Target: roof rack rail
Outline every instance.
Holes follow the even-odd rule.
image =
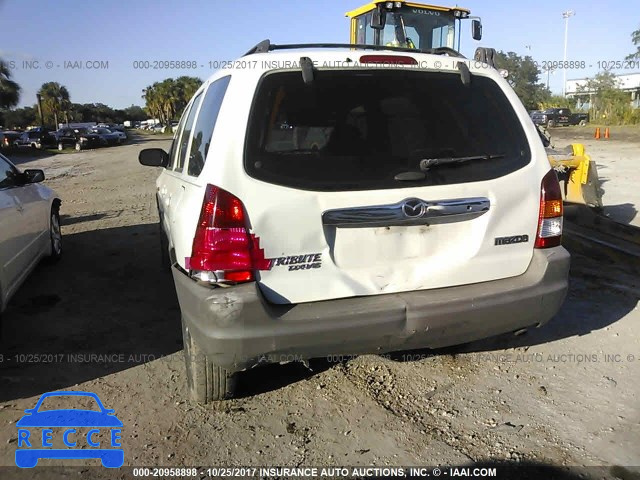
[[[447,55],[462,58],[467,58],[454,49],[447,47],[441,47],[424,50],[411,48],[361,44],[337,43],[318,43],[296,44],[273,44],[267,39],[259,43],[247,52],[244,56],[260,53],[265,53],[276,50],[300,49],[319,48],[347,48],[357,50],[381,50],[402,52],[411,53],[420,53],[442,55]]]
[[[269,51],[273,45],[271,44],[269,39],[265,39],[256,45],[242,56],[246,56],[257,53],[265,53]]]

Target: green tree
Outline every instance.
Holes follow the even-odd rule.
[[[37,107],[25,107],[17,109],[3,112],[3,125],[8,128],[25,128],[30,125],[34,125],[36,123],[37,113]]]
[[[538,105],[539,110],[545,110],[549,108],[573,108],[575,105],[575,99],[569,97],[565,97],[561,95],[550,95],[548,98],[542,101]]]
[[[58,119],[60,114],[68,112],[71,106],[69,93],[66,87],[56,82],[48,82],[43,84],[38,93],[42,98],[43,115],[46,121],[51,119],[53,117],[55,128],[58,128]]]
[[[141,121],[146,119],[147,115],[143,108],[139,106],[135,105],[131,105],[130,107],[123,109],[123,114],[125,119],[133,121]]]
[[[496,67],[507,70],[508,74],[507,80],[526,108],[531,110],[538,108],[539,104],[549,98],[550,92],[543,83],[540,83],[540,71],[531,57],[529,56],[522,57],[514,52],[508,52],[498,51],[496,57]]]
[[[640,29],[639,29],[631,33],[632,41],[632,43],[636,46],[636,50],[634,53],[630,54],[626,57],[626,60],[631,60],[640,59]]]
[[[11,73],[7,64],[0,59],[0,109],[5,109],[13,107],[18,104],[21,90],[20,86],[15,82],[11,80]]]
[[[176,79],[169,78],[160,82],[156,82],[144,89],[142,98],[145,100],[147,114],[153,118],[157,118],[164,124],[168,124],[170,121],[178,118],[196,91],[202,84],[202,80],[195,77],[183,76]]]
[[[598,73],[594,78],[588,80],[585,85],[577,87],[577,96],[581,101],[590,101],[590,115],[593,120],[607,124],[616,124],[633,123],[638,116],[633,114],[630,102],[630,97],[628,93],[619,89],[620,83],[614,74],[607,71]]]

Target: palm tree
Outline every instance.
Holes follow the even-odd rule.
[[[161,82],[156,82],[152,85],[144,89],[142,98],[146,101],[146,111],[154,118],[159,118],[163,124],[168,125],[170,121],[181,115],[185,107],[193,95],[202,84],[202,80],[194,77],[182,76],[175,80],[171,78],[166,79]]]
[[[42,102],[43,108],[49,115],[53,115],[56,130],[58,127],[58,115],[63,112],[67,111],[70,105],[70,96],[66,87],[56,82],[48,82],[43,84],[38,93],[42,98]]]
[[[150,86],[143,90],[143,94],[142,98],[145,100],[147,112],[152,118],[156,118],[160,117],[162,113],[161,104],[161,99],[158,91],[159,83],[155,82],[154,84]]]
[[[15,82],[10,79],[11,73],[6,63],[0,60],[0,109],[6,109],[17,105],[19,101],[20,91],[20,86]]]
[[[189,101],[193,96],[198,89],[203,83],[201,79],[195,77],[185,76],[180,76],[176,81],[178,87],[180,91],[180,103],[178,107],[177,106],[177,111],[181,112],[186,106]]]
[[[632,43],[637,46],[636,52],[631,54],[626,57],[626,60],[631,60],[640,59],[640,28],[632,33]]]

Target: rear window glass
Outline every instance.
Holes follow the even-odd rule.
[[[271,183],[303,189],[325,191],[383,189],[461,183],[493,179],[510,173],[530,163],[530,150],[519,120],[511,105],[497,84],[489,78],[474,75],[469,86],[463,85],[459,74],[391,70],[317,71],[312,85],[305,85],[300,72],[269,73],[262,79],[255,96],[245,151],[245,169],[252,177]],[[443,164],[430,168],[421,180],[403,181],[394,179],[399,173],[420,171],[420,162],[424,159],[477,156],[489,155],[498,157],[453,164]]]

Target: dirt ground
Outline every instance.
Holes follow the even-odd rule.
[[[41,265],[16,295],[3,318],[0,372],[0,466],[14,466],[18,420],[42,393],[59,389],[97,392],[107,408],[113,408],[123,424],[123,444],[127,466],[211,466],[254,465],[320,466],[451,465],[478,462],[606,466],[604,477],[640,475],[640,452],[640,310],[640,276],[605,257],[573,256],[570,291],[562,310],[547,326],[520,336],[504,336],[437,352],[405,352],[390,356],[363,356],[340,363],[312,360],[310,369],[298,364],[264,366],[240,375],[241,398],[203,407],[187,401],[179,313],[171,276],[161,270],[154,181],[159,171],[138,165],[137,152],[143,147],[168,147],[169,140],[149,138],[121,147],[47,157],[20,165],[45,168],[49,183],[62,197],[64,257],[56,266]],[[37,468],[33,470],[3,469],[2,478],[52,478],[52,471]],[[86,461],[41,460],[39,465],[86,465]],[[94,477],[118,478],[115,473],[96,468]]]

